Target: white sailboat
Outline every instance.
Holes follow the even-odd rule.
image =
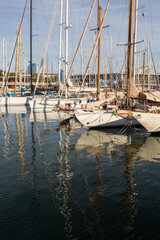
[[[88,111],[84,110],[77,110],[75,113],[76,118],[79,120],[81,124],[90,128],[95,127],[122,127],[128,123],[130,124],[131,123],[135,125],[140,124],[134,118],[130,111],[119,111],[118,112],[116,108],[111,111],[105,110],[107,111],[101,110],[97,111],[97,110]],[[133,9],[134,1],[132,0],[130,2],[130,12],[129,25],[129,29],[128,48],[128,67],[129,71],[128,72],[128,78],[131,82],[131,64],[132,58],[131,59],[132,53],[132,46],[130,43],[132,42],[133,34]],[[130,96],[131,92],[128,88],[129,93],[128,94]],[[99,94],[99,91],[97,91],[97,94]],[[129,123],[128,120],[132,120]],[[131,83],[130,84],[130,89],[131,87]],[[99,61],[100,63],[100,58]]]

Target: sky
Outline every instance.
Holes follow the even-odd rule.
[[[109,72],[109,63],[111,58],[113,63],[112,71],[116,72],[121,71],[124,60],[124,46],[117,46],[117,44],[127,44],[128,31],[129,0],[111,0],[105,20],[104,26],[109,25],[111,27],[102,29],[101,48],[101,73]],[[147,36],[149,39],[155,66],[158,72],[158,57],[160,53],[160,30],[159,26],[160,20],[160,16],[159,12],[160,8],[160,0],[139,0],[138,27],[138,36],[137,41],[145,40],[144,42],[137,45],[137,55],[136,67],[142,67],[142,56],[147,47]],[[26,0],[0,0],[0,20],[1,24],[0,33],[0,70],[3,66],[2,38],[4,37],[7,44],[7,61],[8,63],[12,54],[17,32],[18,24],[23,12]],[[56,0],[33,0],[33,61],[39,66],[42,56],[51,20],[55,5]],[[69,23],[72,26],[69,30],[69,65],[70,65],[85,25],[93,0],[69,0]],[[96,31],[91,31],[89,30],[97,27],[97,10],[98,0],[93,11],[82,45],[82,48],[77,57],[73,70],[76,73],[84,73],[91,53],[96,35]],[[48,49],[49,69],[50,72],[58,73],[59,41],[60,2],[59,5],[54,24],[51,38]],[[29,37],[30,25],[30,1],[28,1],[22,25],[22,65],[25,58],[27,65],[29,65],[30,43]],[[96,52],[91,65],[90,72],[93,73],[97,71],[97,50]],[[63,24],[63,32],[62,51],[63,57],[65,52],[65,27]],[[102,16],[103,16],[108,0],[101,0]],[[64,0],[63,9],[63,23],[65,23],[65,2]],[[15,71],[15,55],[11,70]],[[47,64],[45,60],[45,69]]]

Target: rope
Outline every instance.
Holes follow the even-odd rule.
[[[131,128],[131,120],[127,121],[127,122],[123,127],[118,133],[117,135],[122,135],[130,126]]]

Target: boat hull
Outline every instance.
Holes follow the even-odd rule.
[[[145,129],[150,133],[160,133],[160,114],[148,113],[134,112],[136,113],[133,113],[134,116]]]
[[[29,99],[30,101],[31,97],[13,97],[3,96],[1,97],[0,98],[0,106],[28,106],[29,104]]]
[[[122,115],[115,114],[114,112],[100,111],[93,111],[77,110],[76,112],[75,110],[75,115],[79,122],[86,127],[92,128],[96,128],[113,127],[122,127],[128,124],[129,121],[127,116],[129,115],[127,114],[122,116]],[[131,123],[133,124],[137,124],[137,122],[134,118]]]

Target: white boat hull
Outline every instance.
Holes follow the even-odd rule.
[[[30,101],[31,97],[20,97],[22,96],[18,97],[13,97],[4,96],[0,97],[0,106],[27,106],[29,103],[29,99]]]
[[[150,133],[160,133],[160,114],[148,113],[134,112],[133,114],[134,116],[145,129]]]
[[[21,114],[25,113],[26,115],[27,111],[27,107],[25,106],[0,106],[0,114]]]
[[[51,103],[53,104],[48,104],[48,102],[43,99],[44,100],[40,99],[33,99],[29,101],[29,106],[31,111],[38,111],[36,112],[41,111],[50,111],[48,110],[52,111],[54,107],[55,107],[58,102],[57,98],[56,100]]]
[[[76,110],[75,113],[75,115],[79,122],[86,127],[92,128],[95,127],[100,127],[98,128],[107,127],[122,127],[128,123],[128,119],[127,114],[122,116],[114,113],[115,112],[97,111],[90,111],[80,110]],[[134,118],[132,121],[133,126],[135,124],[137,124],[137,122]]]
[[[29,101],[29,106],[31,110],[37,111],[41,111],[48,110],[56,108],[59,103],[59,98],[52,99],[52,98],[39,99],[35,98]],[[72,110],[75,106],[75,103],[76,99],[61,99],[60,102],[60,106],[65,109],[66,108],[72,108]],[[80,100],[81,102],[79,103],[78,101],[76,104],[76,108],[79,108],[86,105],[87,103],[87,99],[82,99],[84,100]]]

